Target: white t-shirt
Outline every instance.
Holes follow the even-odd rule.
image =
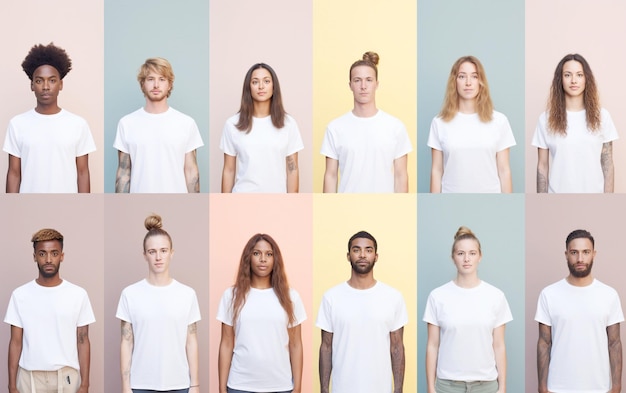
[[[511,127],[506,116],[494,110],[492,120],[486,123],[481,121],[477,113],[471,114],[457,113],[451,121],[446,122],[439,116],[432,120],[428,142],[429,147],[443,152],[443,160],[444,170],[442,180],[442,193],[501,193],[501,186],[497,167],[496,154],[515,145],[516,144]]]
[[[547,115],[545,111],[540,117],[531,144],[536,147],[549,150],[551,160],[549,170],[549,193],[604,193],[604,178],[601,163],[601,155],[603,144],[618,139],[617,131],[608,111],[601,109],[601,124],[600,129],[592,133],[587,127],[585,110],[576,112],[567,111],[567,135],[563,136],[548,131],[547,122]]]
[[[291,366],[289,350],[288,318],[273,289],[260,289],[250,288],[244,305],[240,312],[239,318],[235,326],[235,344],[227,384],[231,389],[260,392],[268,392],[287,391],[293,389]],[[232,303],[232,288],[228,288],[222,296],[218,310],[217,319],[226,325],[233,326]],[[299,295],[295,290],[290,289],[290,296],[294,307],[295,321],[293,326],[300,325],[306,318],[306,313]]]
[[[119,121],[114,146],[118,150],[131,156],[131,170],[130,193],[187,193],[187,188],[184,172],[185,155],[204,145],[196,123],[192,118],[170,107],[166,112],[156,114],[148,113],[142,108],[125,116]]]
[[[339,161],[339,173],[340,177],[338,191],[352,193],[394,193],[394,160],[408,154],[412,149],[411,143],[404,125],[400,120],[378,109],[376,115],[369,117],[359,117],[350,112],[330,122],[326,130],[321,150],[322,155]]]
[[[408,317],[405,302],[400,292],[384,283],[378,282],[371,288],[365,290],[353,289],[346,281],[326,291],[323,297],[316,323],[317,327],[327,332],[333,333],[332,348],[332,367],[331,380],[333,393],[375,392],[380,393],[391,393],[393,378],[390,351],[390,333],[402,328],[408,321]]]
[[[535,321],[551,327],[552,343],[548,376],[548,390],[557,393],[607,393],[611,386],[611,376],[608,347],[607,327],[624,321],[619,296],[615,290],[595,279],[590,285],[583,287],[572,286],[564,279],[543,289],[539,297]]]
[[[94,323],[95,319],[87,293],[84,289],[64,280],[59,285],[52,287],[45,287],[38,284],[34,280],[15,289],[12,294],[5,317],[4,322],[23,329],[22,349],[19,366],[27,370],[55,371],[67,366],[79,370],[77,343],[77,328]]]
[[[260,118],[253,118],[252,128],[249,133],[238,130],[235,126],[239,120],[239,114],[235,114],[226,121],[220,143],[220,148],[225,154],[237,157],[235,183],[232,192],[286,193],[287,189],[286,170],[286,158],[304,148],[301,136],[295,120],[289,115],[285,115],[285,123],[283,129],[278,129],[272,124],[271,116]]]
[[[483,281],[477,287],[466,289],[458,286],[451,280],[450,282],[433,290],[428,297],[423,320],[440,328],[440,341],[436,372],[437,378],[458,381],[491,381],[496,380],[498,375],[493,347],[493,333],[494,329],[507,323],[513,319],[508,303],[502,291]]]
[[[125,288],[122,292],[115,317],[132,324],[134,339],[134,346],[132,355],[130,377],[131,389],[167,390],[184,389],[190,386],[189,368],[186,353],[186,344],[188,327],[201,319],[197,298],[193,289],[174,280],[167,286],[153,286],[144,279]]]
[[[59,113],[51,115],[42,115],[33,109],[11,119],[9,123],[3,149],[7,153],[21,159],[21,176],[20,193],[78,193],[76,159],[80,157],[95,151],[96,147],[87,122],[82,118],[63,109]]]

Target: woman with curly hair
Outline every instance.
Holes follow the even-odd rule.
[[[298,293],[289,287],[282,255],[278,246],[272,237],[266,234],[256,234],[249,239],[242,252],[235,284],[224,292],[220,302],[217,318],[222,324],[218,361],[219,393],[245,393],[268,392],[285,393],[289,392],[298,393],[302,391],[302,378],[303,354],[301,336],[301,324],[306,318],[304,306]]]
[[[608,111],[601,107],[595,79],[588,62],[579,54],[569,54],[562,58],[555,70],[551,87],[547,111],[540,116],[531,145],[538,147],[537,181],[537,192],[564,193],[591,193],[614,192],[614,171],[612,151],[612,141],[618,139],[616,128]]]
[[[473,56],[465,56],[458,59],[454,64],[449,75],[444,103],[439,115],[432,120],[428,141],[428,145],[432,151],[432,161],[430,187],[432,193],[448,192],[465,193],[512,193],[512,182],[509,159],[509,149],[516,144],[510,125],[506,116],[494,109],[484,68],[480,61]]]

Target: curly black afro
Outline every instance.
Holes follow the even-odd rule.
[[[71,60],[64,49],[58,47],[51,43],[46,46],[39,44],[32,47],[21,65],[24,71],[31,81],[36,69],[43,65],[49,65],[55,68],[59,73],[62,80],[71,69]]]

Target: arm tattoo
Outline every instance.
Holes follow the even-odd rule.
[[[293,157],[289,156],[287,158],[287,169],[291,172],[292,172],[298,169],[297,163],[296,162]]]
[[[117,193],[128,193],[130,189],[131,169],[131,163],[130,154],[122,153],[120,151],[119,156],[118,172],[117,172],[115,189]]]
[[[403,328],[401,328],[396,331],[390,333],[390,341],[391,345],[390,349],[391,361],[394,384],[394,393],[401,393],[403,390],[403,385],[405,370],[405,354],[403,342]]]
[[[606,175],[608,168],[609,165],[612,160],[612,142],[608,142],[603,144],[601,154],[601,164],[604,176],[605,175]]]
[[[193,335],[195,335],[197,332],[197,323],[194,322],[188,326],[188,334]]]
[[[609,357],[612,382],[612,387],[621,386],[622,364],[622,348],[620,336],[620,324],[618,323],[607,327]]]
[[[81,345],[82,344],[85,342],[85,338],[89,337],[88,336],[88,331],[84,330],[86,329],[80,329],[79,327],[78,334],[78,341]]]
[[[539,323],[539,338],[537,344],[537,367],[539,387],[547,387],[548,372],[550,360],[552,342],[551,339],[551,326],[549,326]]]
[[[547,193],[548,191],[548,180],[546,176],[538,170],[537,171],[536,179],[537,185],[536,185],[538,194],[539,193]]]
[[[121,326],[121,333],[122,339],[128,341],[132,341],[134,337],[133,338],[133,334],[132,325],[131,324],[127,322],[123,322]]]

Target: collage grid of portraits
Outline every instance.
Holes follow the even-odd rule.
[[[568,274],[563,255],[565,236],[576,228],[588,229],[595,237],[597,252],[594,275],[626,297],[624,264],[620,264],[626,185],[626,144],[614,142],[615,195],[535,194],[537,151],[530,143],[537,119],[544,110],[555,65],[567,53],[583,53],[594,71],[603,107],[609,111],[620,135],[626,122],[620,76],[625,53],[615,48],[626,36],[626,4],[608,0],[561,0],[465,1],[395,0],[298,1],[268,0],[159,2],[110,0],[62,0],[51,7],[38,0],[10,3],[0,16],[3,54],[2,70],[6,95],[0,115],[0,124],[33,107],[34,99],[19,65],[32,44],[53,42],[66,49],[74,62],[59,99],[60,105],[88,120],[98,150],[90,155],[91,195],[0,195],[0,215],[4,224],[0,243],[8,264],[0,281],[0,304],[7,305],[12,290],[35,277],[30,236],[41,227],[54,227],[65,235],[65,258],[60,269],[64,278],[88,290],[97,321],[91,327],[91,392],[119,392],[119,323],[114,314],[121,289],[147,275],[141,245],[144,218],[152,212],[160,214],[173,242],[172,276],[196,290],[202,315],[199,330],[201,392],[217,392],[217,352],[220,324],[215,318],[220,294],[232,284],[243,245],[254,232],[270,233],[281,247],[291,287],[301,294],[308,318],[302,325],[304,352],[303,392],[319,391],[317,365],[320,331],[314,325],[323,291],[349,278],[350,268],[345,259],[346,243],[351,234],[364,229],[376,236],[379,246],[375,278],[402,291],[410,316],[403,335],[406,351],[405,392],[426,392],[424,364],[427,326],[422,319],[428,292],[453,278],[456,271],[449,254],[454,234],[461,224],[470,227],[481,241],[483,254],[479,277],[504,291],[514,318],[506,327],[508,369],[507,386],[510,392],[536,392],[536,302],[541,289]],[[429,194],[430,150],[426,144],[430,123],[441,107],[450,65],[463,55],[476,55],[485,67],[495,109],[508,116],[517,144],[509,150],[514,193],[509,195]],[[167,57],[177,77],[169,104],[195,119],[205,144],[198,151],[200,195],[114,195],[117,152],[112,147],[118,120],[144,103],[135,75],[146,57]],[[377,106],[405,122],[413,147],[408,160],[409,193],[405,195],[377,194],[321,194],[324,159],[319,153],[326,123],[351,109],[353,100],[348,85],[348,67],[368,49],[380,54]],[[219,141],[224,121],[238,110],[244,72],[255,62],[269,63],[279,75],[286,111],[297,120],[305,147],[300,153],[300,195],[219,194],[222,160]],[[0,328],[0,353],[7,353],[9,327]],[[0,173],[6,173],[7,159],[0,160]],[[0,373],[0,387],[7,384],[6,373]]]

